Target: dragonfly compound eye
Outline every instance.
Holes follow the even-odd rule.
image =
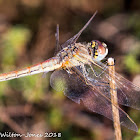
[[[104,43],[100,43],[98,47],[98,52],[102,55],[104,55],[105,54],[107,49],[107,45]]]
[[[90,47],[97,49],[98,47],[98,42],[96,40],[92,40],[94,41],[91,41],[90,45],[92,46]]]
[[[107,46],[103,41],[102,44],[106,49],[107,47]]]
[[[89,49],[92,50],[91,54],[94,60],[95,61],[99,61],[103,59],[104,57],[105,59],[105,57],[108,53],[107,45],[105,43],[101,43],[101,42],[97,40],[93,40],[92,42],[91,40],[90,47]]]
[[[97,40],[95,40],[91,41],[91,45],[90,43],[93,53],[93,57],[96,59],[98,56],[98,46],[99,44]]]

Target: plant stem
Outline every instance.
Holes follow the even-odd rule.
[[[109,69],[110,85],[110,90],[112,105],[112,114],[114,122],[115,135],[115,139],[118,140],[122,140],[122,136],[121,131],[120,122],[119,111],[117,107],[115,106],[118,106],[117,92],[115,82],[115,65],[114,60],[113,58],[109,58],[108,61]]]

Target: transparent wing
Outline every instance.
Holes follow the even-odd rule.
[[[76,43],[77,40],[81,34],[87,27],[92,20],[95,16],[97,12],[98,11],[96,11],[86,24],[84,26],[78,33],[68,40],[63,44],[61,45],[61,49],[67,47],[68,45]]]
[[[80,104],[81,100],[87,108],[92,111],[102,115],[112,120],[113,120],[112,115],[112,105],[110,100],[104,93],[103,94],[101,89],[101,92],[99,87],[98,89],[98,85],[96,85],[90,86],[86,84],[84,79],[83,76],[79,75],[77,75],[79,74],[74,72],[71,74],[68,73],[64,70],[59,70],[61,71],[56,71],[52,73],[50,81],[52,87],[56,89],[57,91],[57,87],[63,87],[64,93],[68,98],[77,103]],[[122,125],[134,131],[138,131],[138,129],[136,125],[132,120],[123,110],[116,106],[118,108],[120,116],[120,120],[121,124]],[[83,72],[82,71],[80,68],[81,67],[77,67],[79,71]],[[58,86],[54,85],[57,84],[58,84]],[[54,82],[58,81],[57,83]],[[65,81],[63,82],[59,82],[62,81]],[[63,83],[63,86],[61,84]]]
[[[57,24],[56,31],[55,35],[56,41],[55,54],[62,49],[61,48],[61,47],[59,43],[59,24]]]
[[[140,87],[139,87],[135,85],[131,82],[126,79],[117,73],[115,73],[115,81],[117,89],[118,103],[123,105],[127,106],[140,110]],[[109,90],[110,92],[109,82],[108,67],[104,64],[100,62],[99,61],[97,65],[92,65],[92,68],[87,65],[86,67],[87,75],[88,73],[87,79],[94,85],[101,85],[96,87],[103,93],[110,99],[111,98],[110,95]]]

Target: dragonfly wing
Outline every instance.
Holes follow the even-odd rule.
[[[83,90],[86,90],[87,88],[87,86],[83,83],[81,81],[80,86],[82,88],[79,88],[79,85],[80,79],[76,77],[72,77],[75,75],[67,73],[65,70],[57,70],[53,72],[50,79],[50,84],[55,90],[60,91],[64,91],[64,94],[69,98],[75,102],[79,104],[80,104],[80,98],[79,98],[82,94]],[[69,94],[71,95],[68,95]]]
[[[126,79],[117,73],[115,75],[116,80],[116,84],[118,88],[118,98],[122,104],[127,105],[125,106],[129,106],[136,109],[140,110],[140,87],[139,87],[135,85],[131,82]],[[123,96],[127,98],[123,98],[123,99],[122,101],[121,96],[124,97],[121,95],[125,95]],[[124,100],[125,99],[127,100]]]
[[[87,85],[82,77],[77,74],[73,73],[74,74],[68,74],[66,71],[62,70],[60,71],[55,71],[51,76],[51,80],[50,82],[52,87],[55,88],[56,88],[55,84],[54,84],[57,79],[60,79],[65,81],[65,86],[64,84],[63,89],[65,96],[66,96],[73,101],[79,104],[80,104],[81,100],[85,106],[90,110],[97,113],[102,115],[112,120],[113,120],[112,115],[112,104],[109,98],[106,97],[98,88],[98,86],[91,86]],[[138,129],[136,125],[126,113],[121,109],[117,106],[116,107],[118,108],[120,116],[120,120],[121,124],[122,125],[132,130],[137,131]],[[61,85],[57,86],[58,87]]]
[[[59,43],[59,25],[58,23],[56,27],[56,31],[55,35],[56,41],[55,54],[61,50],[62,49]]]
[[[139,87],[135,85],[131,82],[126,79],[117,73],[115,73],[115,81],[117,89],[118,103],[123,105],[127,106],[140,110],[140,87]],[[109,92],[110,91],[109,86],[109,80],[108,67],[104,64],[100,62],[98,62],[98,68],[97,65],[92,65],[94,72],[89,68],[87,68],[88,74],[88,78],[92,83],[94,85],[101,85],[96,87],[101,91],[104,92],[109,99],[111,98]]]
[[[68,45],[76,43],[77,40],[81,34],[87,27],[92,20],[95,16],[97,12],[98,11],[96,11],[86,24],[84,26],[78,33],[69,39],[63,44],[60,46],[63,48],[67,47]]]

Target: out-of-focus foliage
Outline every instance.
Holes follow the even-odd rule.
[[[140,36],[140,31],[139,33],[140,27],[140,23],[139,14],[136,13],[132,15],[129,20],[128,25],[132,27],[130,28],[133,28],[133,31],[135,35],[139,38]]]
[[[138,136],[134,137],[134,140],[140,140],[140,128],[138,131]]]
[[[3,44],[1,56],[1,62],[2,62],[1,64],[4,69],[4,70],[8,71],[10,67],[8,66],[11,66],[13,68],[12,66],[15,65],[15,62],[17,58],[18,60],[18,56],[22,55],[23,52],[24,54],[25,45],[27,45],[27,43],[30,39],[31,38],[30,35],[30,31],[27,29],[23,27],[17,26],[13,27],[11,27],[3,36],[2,41],[3,39]]]
[[[140,58],[138,58],[140,55],[140,50],[139,52],[140,48],[140,47],[136,50],[131,52],[130,54],[126,55],[125,59],[124,63],[125,61],[126,68],[128,71],[129,72],[133,74],[139,73],[140,71],[140,64],[138,59]]]

